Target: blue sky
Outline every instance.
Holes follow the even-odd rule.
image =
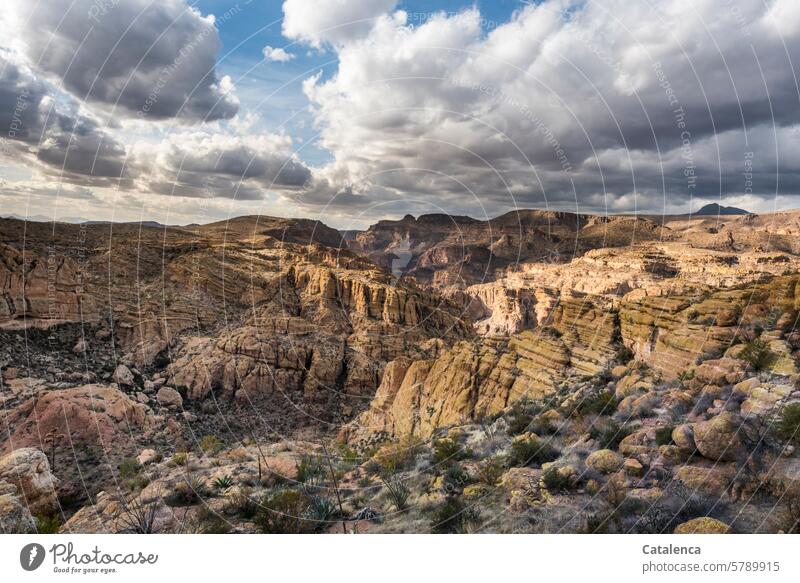
[[[237,80],[237,92],[247,110],[258,114],[264,122],[257,127],[270,131],[282,129],[311,144],[303,148],[302,157],[311,164],[321,164],[330,161],[331,153],[313,145],[318,134],[313,127],[313,120],[307,111],[308,101],[302,92],[301,81],[320,70],[324,79],[335,73],[339,63],[335,51],[310,49],[295,41],[287,40],[280,31],[283,20],[282,2],[273,0],[233,3],[229,0],[201,0],[195,4],[203,14],[223,15],[238,3],[243,10],[218,26],[222,46],[218,62],[219,70]],[[476,6],[482,14],[481,24],[485,33],[509,21],[513,12],[526,5],[518,0],[500,0],[480,2],[467,2],[458,0],[418,1],[399,2],[396,9],[407,11],[409,25],[421,26],[436,13],[454,14]],[[295,56],[286,63],[264,63],[262,52],[265,46],[284,48]]]

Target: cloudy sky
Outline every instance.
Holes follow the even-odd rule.
[[[5,0],[0,29],[0,214],[64,219],[153,220],[171,224],[202,223],[244,214],[313,217],[340,228],[359,228],[382,218],[437,211],[491,217],[514,208],[553,208],[586,212],[684,212],[712,201],[763,211],[800,207],[800,4],[797,0],[549,0],[539,1],[251,0]]]

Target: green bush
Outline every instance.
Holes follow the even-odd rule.
[[[317,457],[309,455],[303,455],[297,465],[297,473],[296,478],[299,483],[308,483],[320,478],[324,475],[324,469],[320,461]]]
[[[258,503],[254,500],[251,488],[241,488],[227,497],[227,501],[224,508],[226,513],[237,515],[245,519],[250,519],[255,516],[259,508]]]
[[[516,438],[512,443],[508,457],[508,463],[510,467],[520,467],[530,465],[540,465],[544,463],[555,461],[560,455],[560,452],[553,446],[533,436],[525,436]]]
[[[254,522],[261,532],[272,534],[296,534],[313,532],[314,522],[305,518],[310,505],[310,500],[306,495],[296,490],[282,489],[263,498],[260,504]]]
[[[382,480],[387,491],[387,495],[397,511],[402,512],[408,508],[408,500],[411,494],[411,490],[406,485],[402,479],[397,476],[391,476]]]
[[[784,407],[781,412],[777,425],[777,431],[780,438],[800,445],[800,403],[793,403]]]
[[[477,477],[480,482],[490,486],[495,486],[499,481],[505,470],[505,460],[497,456],[483,460],[477,467]]]
[[[573,411],[573,415],[579,415],[583,416],[588,414],[607,415],[611,415],[616,411],[617,405],[616,397],[613,391],[608,390],[604,390],[594,395],[587,396],[579,401],[576,405]]]
[[[431,516],[430,525],[432,532],[444,534],[449,533],[458,533],[465,532],[470,524],[478,522],[479,516],[475,510],[466,506],[460,498],[454,497],[448,497],[434,509]]]
[[[182,466],[188,464],[188,452],[178,452],[174,454],[169,463],[172,465]]]
[[[542,473],[542,482],[546,489],[551,492],[560,492],[569,490],[570,486],[571,486],[569,477],[560,473],[556,467],[550,466]]]
[[[136,458],[124,458],[120,464],[119,469],[119,475],[121,479],[126,480],[133,478],[141,471],[141,465]]]
[[[598,442],[598,449],[609,449],[616,450],[622,440],[630,434],[634,430],[629,426],[620,424],[612,420],[598,420],[589,430],[590,437]]]
[[[231,532],[231,526],[229,522],[207,507],[203,506],[198,513],[198,532],[201,534],[227,534]]]
[[[213,435],[205,435],[200,441],[199,445],[203,452],[209,455],[212,455],[217,453],[224,447],[220,439]]]
[[[444,464],[453,463],[470,456],[471,453],[455,440],[450,438],[442,438],[433,441],[433,451],[435,462]]]
[[[530,427],[534,419],[533,415],[523,412],[518,412],[520,413],[512,414],[508,419],[508,424],[507,433],[512,436],[518,435],[526,432],[530,430]]]
[[[656,428],[655,435],[655,441],[658,446],[669,445],[673,443],[672,438],[672,433],[675,426],[669,425],[665,426],[661,426]]]
[[[187,506],[195,505],[200,502],[203,497],[207,494],[205,481],[201,478],[194,475],[190,475],[176,485],[174,491],[165,498],[166,505],[174,507]]]
[[[35,518],[37,534],[58,534],[61,524],[60,518],[58,514],[51,514],[47,515],[43,514],[39,514]]]
[[[774,356],[766,342],[760,339],[756,339],[747,343],[739,354],[739,358],[747,362],[752,366],[754,370],[759,371],[766,369],[772,361]]]
[[[224,475],[215,479],[213,484],[215,489],[222,491],[226,490],[233,485],[233,480],[229,475]]]
[[[306,517],[317,524],[317,529],[323,529],[330,525],[336,518],[339,513],[335,504],[330,498],[322,496],[312,496],[310,500],[308,508],[306,512]]]

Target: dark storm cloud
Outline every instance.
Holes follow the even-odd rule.
[[[98,2],[94,0],[50,0],[45,4],[13,0],[10,7],[16,15],[19,38],[29,59],[38,69],[63,81],[64,87],[80,100],[102,105],[130,115],[158,119],[178,117],[188,121],[228,119],[237,114],[238,102],[231,92],[230,80],[217,75],[215,67],[220,43],[213,19],[204,17],[183,0],[125,0],[117,2]]]
[[[43,172],[71,182],[96,185],[116,184],[124,174],[125,148],[106,133],[92,120],[71,111],[59,103],[48,84],[36,78],[26,66],[14,61],[8,53],[0,52],[0,134],[17,155],[40,162],[39,167]]]

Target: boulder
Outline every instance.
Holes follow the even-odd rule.
[[[17,496],[32,514],[47,513],[55,511],[58,506],[56,491],[58,481],[51,472],[47,458],[43,452],[34,448],[22,448],[13,451],[0,459],[0,479],[16,487]]]
[[[619,470],[623,466],[624,458],[618,453],[609,449],[601,449],[590,454],[586,460],[586,465],[592,469],[605,474],[612,473]]]
[[[699,517],[680,524],[674,529],[674,534],[727,534],[731,533],[731,528],[726,524],[716,519],[709,517]]]
[[[688,424],[682,424],[684,425],[679,425],[674,428],[671,435],[672,440],[679,449],[685,452],[694,452],[696,448],[692,426]]]
[[[747,429],[742,418],[737,414],[725,411],[708,421],[699,422],[692,425],[696,447],[702,456],[715,461],[734,461],[746,453]]]
[[[694,379],[701,383],[721,386],[740,382],[745,376],[746,363],[740,360],[729,358],[708,360],[696,367]]]
[[[179,392],[173,388],[165,386],[159,389],[156,396],[158,403],[169,408],[181,408],[183,405],[183,400]]]
[[[12,484],[4,480],[0,480],[0,532],[7,534],[27,534],[36,532],[36,528],[35,521],[29,509],[23,505],[17,496],[17,488]]]
[[[133,386],[134,382],[134,376],[130,369],[123,364],[118,365],[113,374],[112,378],[114,382],[123,387],[129,387]]]
[[[704,467],[688,465],[684,465],[677,470],[676,478],[690,489],[696,491],[718,498],[727,492],[736,472],[727,466]]]
[[[153,449],[149,448],[141,451],[137,457],[137,460],[142,466],[147,465],[156,461],[159,459],[159,454]]]
[[[643,476],[644,472],[644,468],[641,462],[633,458],[624,459],[623,468],[626,474],[633,477],[639,477]]]

